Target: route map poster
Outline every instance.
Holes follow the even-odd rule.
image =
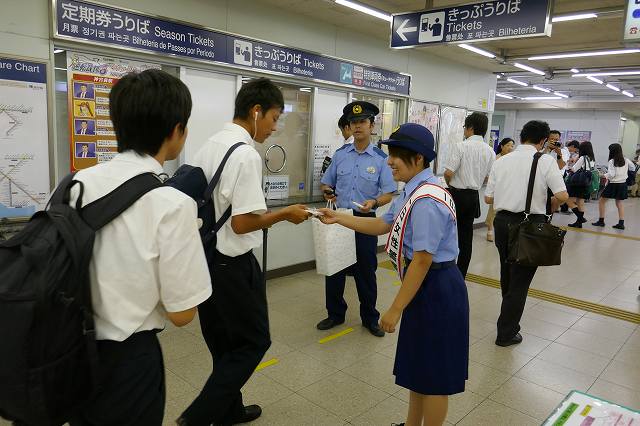
[[[109,102],[109,93],[118,80],[128,73],[133,72],[141,72],[147,69],[155,68],[159,69],[160,65],[150,64],[122,59],[110,58],[99,55],[75,52],[68,52],[67,59],[68,102],[70,137],[71,172],[83,169],[111,160],[117,153],[117,145],[115,133],[110,117]]]
[[[49,171],[48,137],[47,88],[47,73],[46,64],[42,63],[0,57],[0,218],[9,218],[28,217],[45,207],[50,188]]]

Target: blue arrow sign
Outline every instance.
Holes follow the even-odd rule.
[[[541,36],[550,36],[551,32],[550,16],[551,6],[551,0],[494,0],[474,4],[393,15],[390,44],[392,48],[407,48],[419,46],[437,45],[447,43],[455,43]]]

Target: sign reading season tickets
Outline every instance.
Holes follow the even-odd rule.
[[[75,171],[89,167],[99,163],[111,160],[117,154],[117,144],[112,122],[110,121],[109,96],[111,89],[121,77],[130,72],[139,72],[152,68],[160,68],[159,65],[149,64],[133,61],[106,57],[98,55],[74,52],[68,52],[67,59],[68,97],[70,136],[71,171]]]
[[[542,36],[551,36],[550,16],[551,0],[494,0],[444,8],[397,14],[393,15],[391,38],[391,48],[404,48],[436,44]]]
[[[56,37],[71,39],[80,39],[108,45],[172,55],[264,71],[352,86],[395,94],[409,95],[410,75],[328,57],[290,48],[179,23],[166,19],[161,19],[108,6],[97,5],[86,1],[70,0],[55,0]]]

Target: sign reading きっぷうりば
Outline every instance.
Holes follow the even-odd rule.
[[[551,36],[550,16],[551,0],[494,0],[459,6],[397,14],[393,15],[390,45],[393,48],[407,48],[417,46],[436,45],[446,43],[455,43],[540,36]]]
[[[406,74],[346,61],[248,38],[146,15],[113,7],[75,0],[55,0],[55,36],[59,38],[88,41],[118,47],[171,55],[254,70],[334,83],[394,94],[409,95],[411,77]]]

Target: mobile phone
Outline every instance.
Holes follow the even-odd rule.
[[[315,217],[319,217],[324,215],[325,214],[321,212],[316,209],[305,209],[305,211],[306,211],[311,214],[311,215]]]
[[[358,203],[354,201],[351,202],[356,206],[361,209],[362,209],[366,208],[361,204]]]

